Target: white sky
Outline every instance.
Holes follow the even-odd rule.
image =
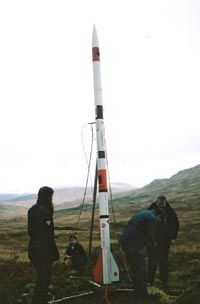
[[[87,165],[82,144],[82,138],[88,158],[90,150],[92,132],[88,123],[93,122],[95,117],[93,86],[92,53],[91,49],[93,24],[96,24],[100,45],[105,127],[109,166],[110,182],[123,182],[138,186],[142,186],[157,178],[168,178],[179,171],[199,164],[200,154],[199,100],[200,96],[199,82],[200,78],[200,2],[196,0],[106,0],[40,1],[1,0],[0,5],[0,181],[0,192],[36,192],[40,186],[47,185],[54,187],[60,186],[85,185],[87,174]],[[95,169],[94,163],[91,167],[92,175]],[[96,151],[96,140],[94,146],[94,159]]]

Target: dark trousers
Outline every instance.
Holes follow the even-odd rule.
[[[145,248],[143,247],[136,247],[136,246],[130,250],[132,252],[126,251],[125,250],[126,254],[127,262],[128,262],[131,272],[132,283],[133,287],[134,290],[137,295],[144,295],[147,293],[146,276],[146,271],[145,252]]]
[[[156,272],[157,266],[159,263],[159,267],[160,279],[163,285],[163,287],[166,287],[168,282],[169,273],[168,260],[170,244],[168,242],[167,244],[157,245],[156,247],[152,248],[148,248],[148,277],[147,279],[149,283],[153,284]]]
[[[44,262],[43,263],[39,262],[33,262],[33,264],[37,272],[37,279],[33,296],[32,303],[33,304],[47,304],[48,302],[48,289],[50,282],[51,279],[52,263]]]

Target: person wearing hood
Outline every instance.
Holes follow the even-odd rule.
[[[148,210],[154,210],[160,208],[163,210],[162,215],[159,217],[158,222],[156,236],[156,240],[157,244],[154,248],[150,247],[148,249],[148,271],[147,280],[150,285],[153,285],[156,272],[157,264],[159,264],[160,279],[162,283],[164,289],[168,289],[169,270],[168,261],[170,245],[175,242],[179,229],[179,222],[178,217],[176,213],[169,203],[164,195],[160,195],[155,202],[154,202],[149,206]]]
[[[53,194],[54,192],[52,188],[45,186],[40,188],[38,194],[37,203],[31,207],[28,211],[28,233],[30,238],[28,246],[28,256],[34,267],[37,273],[37,279],[34,291],[32,300],[32,304],[48,304],[48,288],[50,283],[52,267],[53,263],[59,259],[59,254],[57,246],[54,237],[54,229],[53,214],[54,210],[53,205]]]

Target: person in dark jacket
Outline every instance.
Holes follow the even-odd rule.
[[[65,254],[63,258],[64,260],[69,259],[71,260],[72,264],[72,269],[79,271],[82,271],[86,265],[87,263],[87,256],[85,251],[83,247],[78,241],[76,236],[75,235],[71,235],[69,238],[69,244],[66,249]]]
[[[130,268],[133,288],[135,297],[140,298],[146,297],[147,293],[146,274],[146,267],[145,256],[147,243],[151,247],[155,246],[156,238],[155,240],[156,235],[157,215],[159,212],[158,208],[155,210],[143,210],[136,213],[129,221],[120,237],[119,241],[123,250],[125,251],[126,257],[128,263]]]
[[[153,285],[156,272],[157,264],[159,264],[160,279],[162,283],[164,289],[168,289],[168,279],[169,275],[168,258],[169,254],[170,244],[175,242],[179,229],[179,221],[176,213],[167,201],[165,195],[161,195],[157,197],[156,202],[152,203],[148,209],[149,210],[153,210],[157,208],[162,208],[163,212],[161,216],[158,221],[156,237],[157,244],[153,249],[152,247],[148,248],[148,274],[147,278],[149,285]]]
[[[48,297],[48,289],[50,282],[51,278],[52,264],[59,259],[59,254],[57,246],[55,242],[54,236],[53,207],[53,203],[52,201],[54,192],[52,188],[45,186],[40,188],[38,194],[37,203],[31,207],[28,211],[28,233],[30,237],[28,248],[28,254],[29,258],[37,272],[37,279],[33,296],[32,304],[47,304],[48,302],[47,295]]]

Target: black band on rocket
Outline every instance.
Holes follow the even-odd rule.
[[[103,106],[101,105],[97,105],[96,110],[96,119],[103,119]]]
[[[105,158],[105,151],[98,151],[98,157],[99,159],[102,158],[100,159]]]

